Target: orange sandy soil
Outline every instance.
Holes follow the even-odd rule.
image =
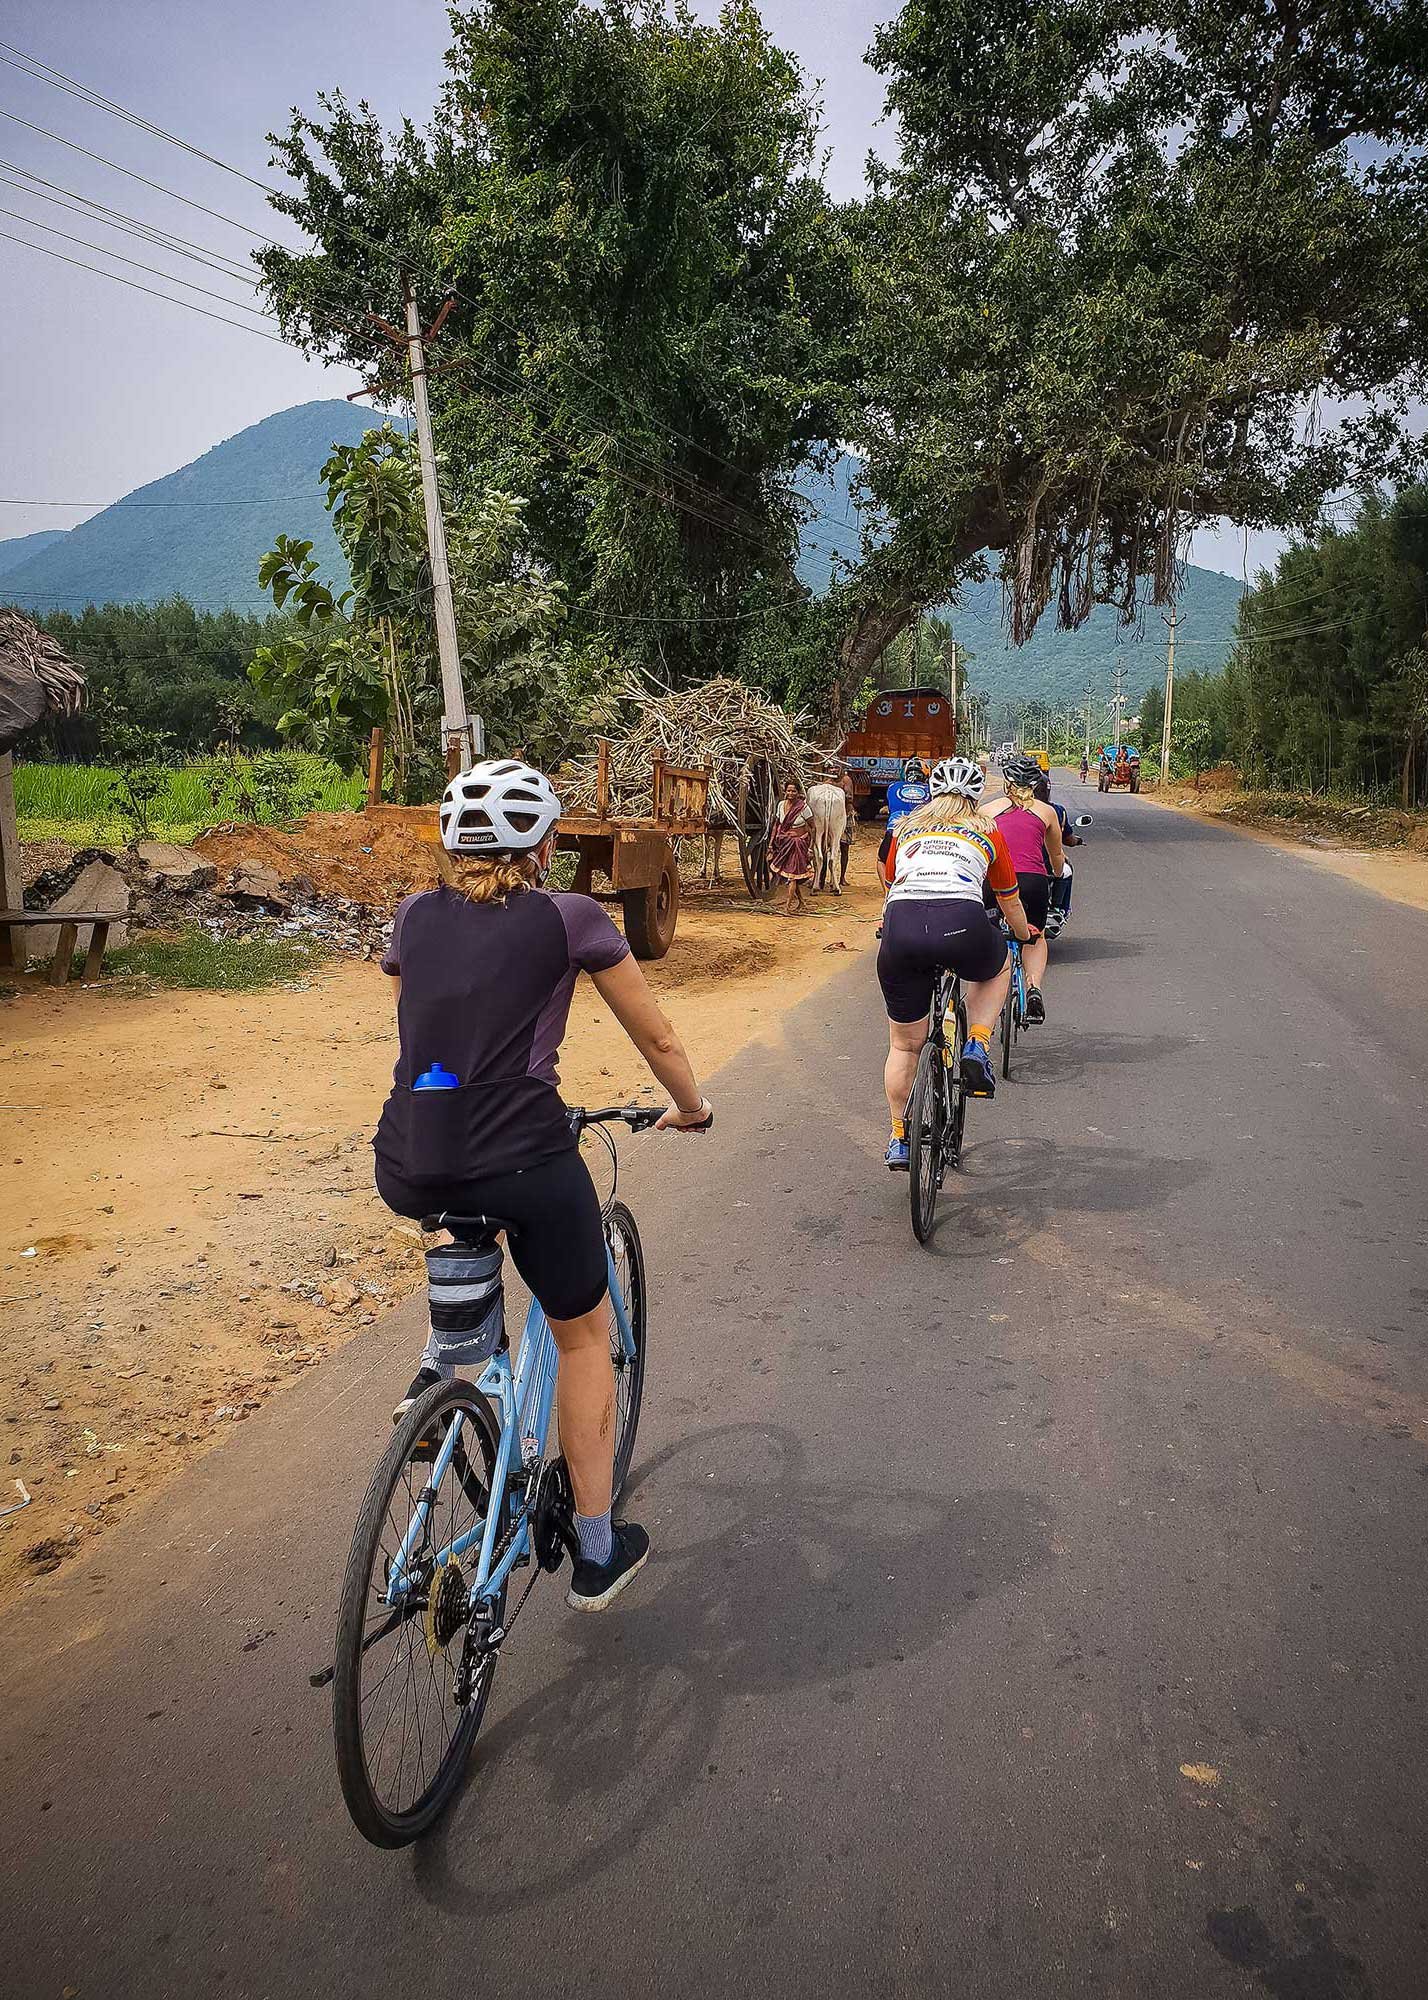
[[[383,1210],[371,1188],[369,1137],[390,1076],[396,1041],[388,984],[374,966],[338,959],[294,985],[246,995],[165,990],[122,978],[55,993],[33,975],[8,977],[16,996],[0,1006],[0,1506],[19,1498],[13,1480],[23,1478],[33,1503],[0,1523],[0,1598],[29,1587],[157,1492],[189,1462],[421,1281],[417,1232]],[[671,954],[648,970],[704,1076],[753,1040],[777,1037],[782,1014],[872,940],[880,903],[865,831],[844,899],[820,898],[810,919],[789,921],[738,896],[687,895]],[[335,815],[323,841],[279,857],[268,850],[296,835],[244,833],[230,851],[337,885],[347,865],[350,896],[386,901],[421,878],[402,823],[384,829],[376,817]],[[648,1083],[640,1063],[588,985],[578,990],[562,1073],[570,1101],[625,1101]],[[205,837],[209,857],[230,835]]]
[[[1428,814],[1305,800],[1303,822],[1263,813],[1259,796],[1240,791],[1238,772],[1224,767],[1202,774],[1201,790],[1174,781],[1163,793],[1158,787],[1152,795],[1166,807],[1219,819],[1256,839],[1294,851],[1337,874],[1410,907],[1428,911]]]

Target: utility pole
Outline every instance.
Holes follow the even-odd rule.
[[[1161,761],[1161,785],[1168,785],[1169,775],[1174,687],[1176,633],[1178,621],[1178,608],[1173,601],[1169,616],[1162,615],[1168,629],[1167,656],[1167,670],[1165,687]]]
[[[462,678],[443,515],[437,482],[428,393],[424,334],[413,285],[408,279],[405,289],[406,344],[412,385],[433,594],[443,700],[441,735],[448,777],[469,769],[484,748],[484,733],[479,719],[469,717]]]
[[[1090,759],[1092,736],[1092,706],[1094,690],[1092,684],[1088,683],[1084,688],[1085,702],[1085,752],[1088,763]]]
[[[1121,747],[1122,735],[1123,708],[1125,699],[1124,690],[1125,667],[1123,663],[1118,661],[1115,670],[1115,693],[1113,698],[1114,716],[1115,747],[1118,753]]]

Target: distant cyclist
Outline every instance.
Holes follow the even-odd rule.
[[[1042,933],[1048,916],[1052,878],[1059,878],[1064,859],[1060,827],[1055,811],[1035,797],[1035,788],[1042,774],[1037,758],[1022,752],[1012,752],[1001,760],[1007,797],[990,805],[989,812],[1002,834],[1014,863],[1021,900],[1038,936],[1023,954],[1027,984],[1026,1017],[1028,1024],[1045,1022],[1045,1003],[1042,989],[1047,966],[1047,947]]]
[[[567,1601],[575,1610],[602,1611],[646,1561],[649,1543],[643,1528],[611,1521],[614,1397],[606,1250],[600,1203],[558,1092],[557,1059],[576,982],[585,971],[671,1100],[661,1129],[700,1130],[711,1117],[681,1043],[656,1002],[622,935],[592,897],[544,891],[562,805],[547,777],[517,760],[481,762],[448,784],[439,810],[444,886],[403,899],[382,965],[395,987],[399,1040],[394,1079],[374,1140],[377,1191],[395,1213],[417,1219],[429,1213],[490,1214],[508,1220],[511,1261],[550,1321],[560,1355],[557,1394],[560,1438],[574,1490],[580,1551]],[[396,1419],[442,1375],[431,1342]]]
[[[1081,754],[1079,768],[1080,782],[1084,785],[1088,782],[1089,768],[1089,757],[1084,748]]]
[[[884,1080],[892,1128],[885,1161],[892,1170],[907,1170],[906,1109],[927,1030],[935,984],[943,969],[961,976],[969,1030],[961,1058],[961,1079],[974,1094],[991,1097],[996,1089],[990,1053],[990,1038],[1008,989],[1010,974],[1005,940],[982,906],[984,884],[994,893],[1013,935],[1026,942],[1033,936],[1018,892],[1014,864],[995,822],[978,811],[985,776],[973,760],[954,756],[933,766],[929,802],[901,820],[891,839],[883,872],[890,885],[877,964],[889,1025],[889,1047]]]

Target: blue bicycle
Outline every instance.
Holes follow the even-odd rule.
[[[572,1491],[563,1457],[547,1457],[547,1435],[555,1393],[558,1354],[547,1318],[533,1300],[514,1368],[497,1299],[480,1375],[431,1388],[406,1414],[372,1476],[359,1514],[343,1585],[332,1674],[337,1762],[343,1794],[357,1829],[377,1846],[403,1847],[431,1828],[459,1783],[487,1705],[502,1645],[540,1573],[558,1570],[565,1553],[578,1556]],[[633,1453],[644,1385],[647,1307],[644,1260],[634,1216],[613,1194],[604,1211],[611,1307],[610,1341],[616,1384],[613,1498],[618,1504]],[[449,1229],[458,1252],[485,1262],[499,1276],[501,1217],[445,1214],[423,1225]],[[649,1130],[662,1111],[629,1106],[570,1113],[574,1130],[620,1123],[632,1131]],[[511,1574],[535,1561],[534,1572],[508,1620],[505,1607]]]
[[[1008,944],[1011,958],[1011,981],[1000,1015],[1001,1072],[1004,1079],[1010,1076],[1011,1056],[1014,1045],[1026,1027],[1026,984],[1023,965],[1021,943],[1013,936],[1008,935]]]

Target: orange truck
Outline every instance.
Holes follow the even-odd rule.
[[[856,812],[862,820],[874,820],[885,805],[888,786],[900,779],[905,759],[916,756],[927,765],[956,753],[956,718],[947,696],[933,689],[878,690],[859,724],[846,738],[838,751],[852,777]]]

